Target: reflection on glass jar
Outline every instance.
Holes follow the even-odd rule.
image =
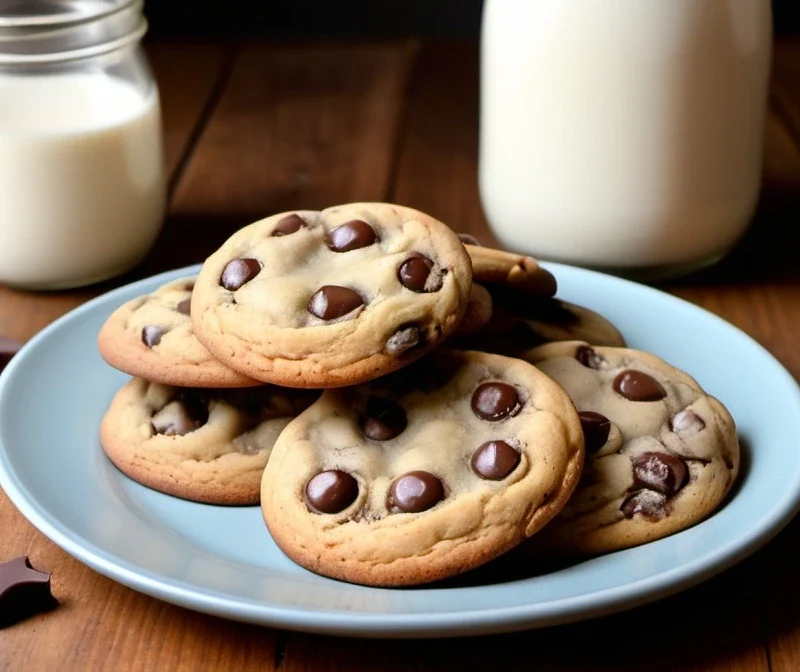
[[[147,29],[140,0],[75,0],[69,3],[46,0],[15,1],[0,0],[0,282],[29,289],[55,289],[84,285],[118,275],[137,265],[155,242],[164,221],[165,188],[159,96],[139,42]]]

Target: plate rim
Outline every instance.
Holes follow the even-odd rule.
[[[74,538],[56,521],[51,519],[32,493],[18,480],[7,458],[7,452],[0,436],[0,484],[12,503],[33,526],[59,547],[97,572],[130,588],[178,606],[224,618],[272,627],[340,636],[395,638],[449,637],[508,632],[551,626],[595,618],[652,602],[694,586],[732,567],[771,541],[800,510],[800,468],[770,509],[769,515],[725,544],[668,571],[597,591],[530,604],[425,612],[351,612],[344,610],[321,610],[263,602],[243,603],[238,597],[217,594],[212,590],[139,570],[126,559],[118,557],[80,538]],[[774,355],[742,330],[701,306],[653,287],[588,269],[551,262],[541,262],[558,277],[559,270],[622,284],[632,291],[658,294],[660,299],[665,299],[720,323],[757,350],[771,362],[775,373],[783,377],[793,397],[789,402],[800,409],[800,384]],[[0,375],[0,407],[7,392],[7,382],[26,355],[66,322],[76,320],[99,304],[113,301],[113,297],[198,272],[202,264],[193,264],[140,279],[105,292],[60,316],[30,339]],[[800,446],[800,431],[786,440]]]

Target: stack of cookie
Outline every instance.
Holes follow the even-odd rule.
[[[272,216],[239,230],[205,261],[197,278],[178,281],[118,308],[98,335],[101,354],[110,364],[134,376],[115,397],[101,424],[101,441],[108,456],[126,474],[149,487],[180,497],[215,504],[260,504],[267,529],[281,549],[298,564],[326,576],[369,585],[418,585],[476,568],[525,542],[560,552],[597,553],[643,543],[688,527],[712,513],[728,492],[738,471],[738,446],[733,419],[693,379],[654,356],[628,349],[619,330],[593,311],[556,299],[556,278],[528,257],[482,247],[422,212],[392,204],[355,203],[318,211],[298,211]]]

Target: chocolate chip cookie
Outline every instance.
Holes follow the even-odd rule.
[[[590,553],[612,551],[645,543],[678,532],[703,520],[719,507],[737,477],[740,455],[734,419],[717,399],[707,394],[693,378],[651,354],[625,348],[593,347],[583,341],[546,344],[529,352],[525,357],[564,388],[578,409],[585,438],[586,462],[581,482],[562,512],[534,540],[563,550]]]
[[[264,384],[222,364],[195,337],[190,315],[190,307],[194,278],[186,278],[167,283],[151,294],[133,299],[116,309],[102,327],[98,337],[98,348],[105,361],[123,372],[167,385],[194,387],[242,387]]]
[[[258,505],[261,475],[275,441],[285,426],[316,399],[319,393],[268,386],[238,390],[178,388],[133,378],[117,392],[101,422],[100,437],[104,451],[115,465],[130,478],[152,489],[192,501],[224,505]]]
[[[487,286],[490,290],[494,286],[515,288],[533,296],[550,297],[555,295],[557,290],[557,282],[554,276],[531,257],[507,251],[467,243],[464,246],[468,253],[472,263],[474,281]],[[463,233],[459,239],[465,240]]]
[[[517,289],[494,287],[491,292],[491,316],[485,327],[470,334],[469,338],[450,341],[452,346],[518,357],[530,349],[548,342],[579,340],[595,345],[622,347],[626,345],[625,339],[616,327],[602,315],[586,307],[558,299],[534,297]]]
[[[291,559],[314,572],[355,583],[389,586],[422,584],[463,572],[500,555],[537,531],[559,511],[577,484],[583,459],[583,440],[576,410],[563,390],[529,363],[496,355],[439,349],[416,363],[386,377],[358,386],[325,391],[317,402],[287,426],[276,443],[262,480],[262,510],[272,538]]]
[[[262,381],[288,386],[326,388],[356,384],[401,368],[426,353],[453,331],[463,315],[471,287],[471,267],[468,255],[456,234],[442,223],[416,210],[386,203],[354,203],[316,211],[298,211],[274,215],[239,230],[204,262],[193,295],[191,313],[198,338],[224,363]]]

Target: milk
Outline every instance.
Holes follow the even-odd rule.
[[[165,200],[159,102],[156,92],[144,97],[133,86],[103,74],[70,73],[61,75],[0,77],[0,282],[35,288],[56,288],[82,284],[110,277],[131,268],[145,255],[161,229]]]
[[[759,192],[766,93],[771,43],[770,9],[767,0],[487,0],[483,17],[479,181],[482,202],[491,227],[506,247],[545,258],[598,267],[639,268],[702,265],[720,257],[737,242],[750,221]]]

